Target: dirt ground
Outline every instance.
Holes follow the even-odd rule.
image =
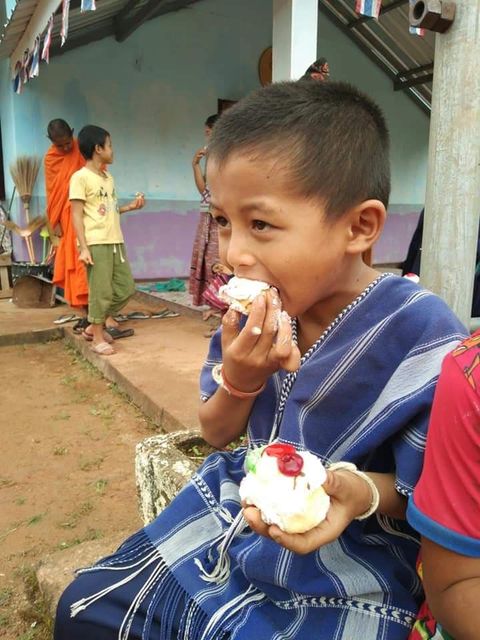
[[[146,418],[88,364],[66,348],[62,340],[52,343],[4,347],[0,348],[0,419],[2,439],[2,453],[0,467],[0,637],[9,640],[43,640],[51,636],[40,612],[27,603],[25,594],[32,586],[33,571],[39,560],[47,554],[90,540],[107,537],[119,532],[136,530],[141,524],[137,507],[134,472],[134,449],[137,442],[152,434],[152,426]]]

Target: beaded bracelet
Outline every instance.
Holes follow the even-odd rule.
[[[266,383],[265,383],[258,389],[251,392],[245,392],[238,389],[233,386],[226,378],[223,369],[223,364],[218,364],[213,367],[212,372],[212,376],[215,382],[221,386],[224,389],[232,396],[241,399],[250,399],[255,397],[261,393],[265,389]]]
[[[346,470],[360,477],[369,485],[372,496],[370,505],[367,511],[355,518],[355,520],[365,520],[376,512],[378,508],[380,500],[380,495],[377,487],[370,477],[365,473],[357,469],[356,465],[354,463],[341,461],[332,464],[327,468],[332,471]]]

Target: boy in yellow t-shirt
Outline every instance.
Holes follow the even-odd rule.
[[[115,351],[111,344],[111,335],[103,329],[106,318],[117,315],[135,291],[134,282],[126,255],[119,214],[142,208],[144,204],[144,198],[142,194],[129,204],[122,207],[118,206],[113,177],[103,167],[113,162],[113,151],[110,134],[104,129],[93,125],[87,125],[79,132],[78,139],[80,150],[86,161],[85,166],[71,176],[69,197],[71,202],[73,222],[79,245],[80,253],[79,257],[87,266],[89,290],[89,302],[88,319],[91,324],[86,331],[86,335],[92,337],[92,350],[102,355],[112,355]]]

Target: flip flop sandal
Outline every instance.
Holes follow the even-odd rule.
[[[180,314],[174,311],[172,311],[168,309],[156,313],[152,313],[150,317],[153,319],[157,319],[170,318],[178,317]]]
[[[91,350],[95,353],[106,356],[115,354],[115,351],[111,345],[106,342],[102,342],[96,345],[92,345]]]
[[[149,319],[152,315],[141,311],[135,311],[127,314],[127,318],[130,319]]]
[[[113,339],[107,330],[108,329],[104,329],[103,333],[104,341],[109,344],[113,343]],[[85,340],[90,342],[93,341],[93,334],[90,333],[85,330],[82,332],[82,336],[83,336]]]
[[[62,324],[70,322],[77,320],[80,320],[81,318],[75,314],[65,314],[60,316],[52,322],[55,324]]]
[[[90,325],[90,323],[86,317],[79,319],[72,328],[73,332],[77,334],[82,334],[85,329]]]
[[[116,316],[115,315],[114,319],[116,322],[121,323],[125,322],[129,319],[127,315],[123,314],[121,314]]]
[[[134,329],[119,329],[115,327],[106,327],[105,332],[114,340],[125,338],[129,337],[134,335]]]

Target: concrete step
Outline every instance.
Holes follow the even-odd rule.
[[[135,336],[115,341],[114,346],[118,353],[112,356],[100,356],[91,351],[90,344],[81,336],[74,334],[71,328],[65,327],[65,339],[122,391],[163,431],[167,432],[198,427],[199,374],[207,353],[209,341],[203,336],[207,325],[200,320],[182,316],[174,318],[135,320],[122,324],[123,328],[127,326],[135,329]]]

